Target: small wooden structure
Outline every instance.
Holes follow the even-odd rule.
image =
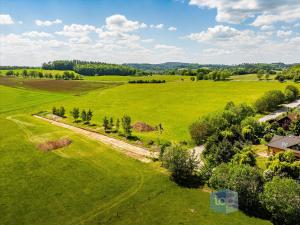
[[[272,139],[268,144],[268,152],[272,153],[272,155],[274,155],[279,152],[284,152],[282,151],[290,150],[294,152],[295,156],[299,159],[300,159],[300,137],[298,136],[288,135],[290,136],[281,136],[275,135]]]

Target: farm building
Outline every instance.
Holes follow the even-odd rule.
[[[279,119],[277,119],[277,122],[280,126],[286,130],[288,130],[289,127],[291,123],[298,119],[299,115],[298,113],[290,113],[288,114],[283,117]]]
[[[275,155],[276,153],[288,150],[292,150],[297,158],[300,159],[300,137],[298,136],[288,135],[290,136],[281,136],[275,135],[272,139],[268,144],[268,151],[272,153],[272,155]]]
[[[288,113],[271,120],[267,121],[270,123],[272,123],[276,122],[280,125],[279,126],[286,130],[288,130],[290,125],[291,125],[291,123],[295,121],[299,118],[299,114],[295,112],[291,112],[293,113]]]

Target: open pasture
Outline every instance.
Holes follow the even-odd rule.
[[[5,86],[0,85],[0,113],[8,112],[22,109],[23,110],[33,107],[33,111],[37,105],[45,105],[46,103],[59,101],[69,97],[63,94],[54,93],[50,93],[38,91],[28,90],[17,88],[13,88]]]
[[[167,75],[153,75],[151,76],[84,76],[83,78],[84,80],[95,81],[110,81],[123,82],[127,82],[131,80],[154,80],[152,79],[159,80],[164,80],[167,82],[172,82],[176,81],[180,82],[187,81],[191,81],[190,78],[190,76],[186,76],[172,75],[173,76]]]
[[[90,109],[94,111],[93,122],[101,125],[104,116],[116,118],[120,118],[126,114],[132,117],[133,122],[142,121],[154,126],[161,123],[164,129],[162,135],[157,132],[140,133],[136,134],[140,137],[155,140],[160,139],[180,141],[184,140],[189,141],[188,126],[194,121],[204,115],[212,112],[220,110],[225,106],[227,102],[232,101],[236,103],[252,103],[265,92],[270,90],[277,89],[283,90],[288,83],[270,82],[240,82],[230,81],[224,82],[202,81],[196,82],[168,82],[164,84],[127,84],[108,89],[91,91],[86,95],[66,100],[61,102],[69,111],[75,106],[84,109]],[[51,109],[52,106],[47,109]]]
[[[276,75],[270,75],[267,81],[264,76],[260,80],[257,78],[257,74],[247,74],[245,75],[235,75],[230,77],[231,80],[239,81],[261,81],[259,82],[265,81],[270,82],[268,81],[272,81],[279,82],[275,80],[274,79]]]
[[[5,225],[22,224],[26,225],[36,224],[51,225],[62,224],[66,225],[85,224],[143,224],[147,225],[158,224],[164,225],[173,224],[210,224],[229,225],[233,224],[240,225],[266,225],[271,223],[258,219],[249,217],[240,212],[233,213],[229,215],[217,214],[210,210],[209,193],[205,192],[200,189],[190,189],[182,188],[170,181],[168,175],[156,163],[144,164],[127,157],[107,147],[61,128],[50,125],[27,114],[23,114],[23,110],[18,112],[1,114],[0,122],[4,131],[0,133],[0,194],[1,224]],[[72,139],[72,144],[66,147],[49,152],[43,152],[37,149],[37,144],[52,140],[56,140],[62,137],[66,137]]]

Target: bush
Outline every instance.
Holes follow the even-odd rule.
[[[128,83],[132,83],[133,84],[138,83],[136,84],[151,83],[164,83],[167,81],[163,80],[157,80],[154,79],[150,80],[129,80]]]
[[[299,89],[297,87],[292,85],[288,85],[287,87],[286,85],[285,92],[286,100],[289,101],[294,101],[296,98],[297,100],[297,98],[299,94]]]
[[[211,133],[212,132],[212,128],[208,121],[204,120],[199,120],[201,121],[197,121],[191,124],[189,128],[189,131],[192,139],[196,144],[197,145],[203,144],[207,138]]]
[[[258,168],[252,167],[248,165],[221,164],[220,166],[216,167],[213,171],[211,178],[209,180],[209,185],[213,188],[217,190],[222,189],[229,189],[238,193],[239,201],[239,208],[247,212],[255,214],[261,209],[260,201],[259,200],[259,195],[262,191],[263,182],[263,178],[261,172]]]
[[[291,179],[282,179],[275,177],[271,182],[267,182],[264,186],[264,191],[260,197],[261,201],[266,209],[271,213],[271,218],[275,225],[300,225],[299,217],[300,219],[300,185],[295,181]]]
[[[251,147],[247,147],[243,149],[242,152],[235,154],[232,160],[233,163],[235,164],[242,165],[246,165],[255,166],[256,164],[256,160],[254,152],[251,149]]]
[[[268,133],[263,136],[263,137],[266,142],[272,141],[270,140],[273,138],[274,134],[270,133]]]
[[[281,91],[277,90],[273,90],[267,92],[261,97],[255,101],[254,105],[257,111],[261,113],[266,112],[268,112],[276,110],[279,105],[285,102],[285,96]]]
[[[56,108],[55,105],[52,109],[52,114],[62,117],[64,117],[65,113],[65,109],[62,105],[60,108]]]
[[[183,148],[179,145],[172,145],[174,146],[167,147],[165,151],[164,152],[162,159],[163,166],[169,169],[171,173],[173,180],[180,185],[187,186],[193,186],[200,185],[201,181],[201,179],[197,174],[197,170],[199,163],[194,151],[192,153],[188,150]]]
[[[293,179],[297,179],[299,178],[300,170],[300,162],[296,160],[294,153],[290,150],[287,151],[278,153],[274,156],[269,158],[267,164],[267,169],[271,171],[272,171],[275,176],[293,178]]]

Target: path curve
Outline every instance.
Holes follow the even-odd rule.
[[[67,124],[49,119],[36,115],[32,115],[37,118],[48,122],[54,125],[65,128],[71,130],[76,133],[81,134],[92,139],[99,141],[114,148],[115,149],[131,157],[139,160],[143,162],[151,162],[150,158],[157,157],[157,154],[154,153],[144,148],[133,145],[118,139],[113,138],[94,132],[90,131]]]

